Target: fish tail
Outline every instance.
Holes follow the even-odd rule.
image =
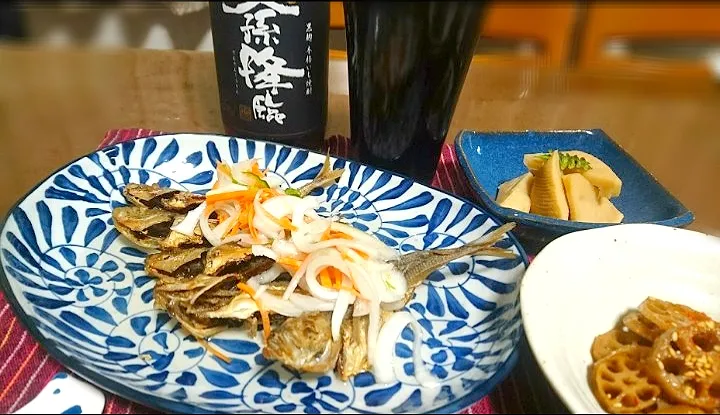
[[[513,229],[517,225],[513,222],[510,222],[501,226],[489,233],[463,246],[455,248],[436,249],[428,251],[436,255],[442,255],[450,257],[460,257],[468,255],[476,255],[481,252],[488,250],[494,252],[501,249],[493,247],[493,245],[503,238],[506,233]]]
[[[302,197],[306,196],[316,188],[324,187],[340,178],[346,169],[341,169],[331,170],[329,152],[326,157],[322,168],[316,177],[309,183],[299,188],[298,190]]]

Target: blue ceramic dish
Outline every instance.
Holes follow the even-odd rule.
[[[688,226],[694,219],[694,215],[634,159],[600,129],[591,130],[539,132],[535,131],[515,132],[488,132],[462,131],[454,142],[460,164],[483,205],[494,215],[506,221],[513,221],[530,228],[535,238],[543,238],[546,242],[560,235],[579,230],[608,226],[608,224],[575,222],[526,213],[500,206],[495,201],[498,185],[528,171],[523,162],[523,154],[545,152],[552,149],[585,151],[598,157],[611,167],[623,182],[621,195],[611,200],[625,216],[623,223],[651,223],[677,227]]]
[[[316,176],[324,161],[324,155],[273,143],[202,134],[180,134],[153,137],[112,146],[75,160],[37,185],[13,207],[0,233],[0,286],[18,317],[50,355],[80,377],[108,391],[163,412],[196,413],[456,413],[482,398],[506,377],[517,360],[516,348],[522,336],[519,303],[519,283],[528,263],[525,253],[511,233],[497,244],[518,254],[514,259],[479,256],[463,257],[434,272],[418,289],[406,309],[417,318],[423,328],[420,355],[438,383],[436,388],[421,387],[415,378],[411,349],[415,333],[407,329],[396,342],[394,368],[398,380],[390,384],[378,383],[369,371],[344,382],[333,372],[325,374],[298,373],[262,356],[263,341],[235,328],[212,337],[211,344],[232,359],[228,363],[213,356],[153,303],[154,280],[145,274],[144,262],[146,255],[114,228],[111,210],[125,203],[121,190],[127,183],[138,182],[197,192],[206,191],[212,183],[217,162],[258,158],[261,167],[285,186],[299,186]],[[333,168],[347,169],[337,183],[315,193],[321,205],[319,214],[338,216],[356,228],[372,234],[400,253],[456,246],[475,240],[500,226],[491,215],[461,199],[402,177],[345,159],[333,159]]]

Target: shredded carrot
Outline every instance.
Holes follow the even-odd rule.
[[[255,302],[261,315],[263,326],[264,337],[266,341],[269,337],[270,333],[270,328],[269,313],[262,306],[261,302],[256,298],[256,294],[254,289],[246,284],[241,282],[237,283],[237,287],[241,290],[247,293]]]
[[[267,341],[270,335],[270,324],[269,313],[263,308],[260,309],[261,318],[263,325],[264,337],[266,341]]]
[[[334,267],[328,267],[324,269],[328,271],[333,288],[339,289],[343,282],[343,278],[344,274],[341,271]]]
[[[253,162],[251,166],[251,172],[261,178],[265,176],[265,175],[259,168],[259,166],[257,160],[253,160]]]
[[[369,259],[369,255],[366,253],[357,249],[352,249],[352,251],[362,258],[366,260]]]
[[[254,199],[257,191],[258,190],[252,189],[245,190],[233,191],[215,194],[205,196],[208,203],[213,203],[226,200],[239,199],[243,201],[248,201]]]
[[[218,358],[226,363],[230,364],[232,362],[231,358],[221,352],[214,347],[207,341],[198,337],[194,338],[206,349],[212,354]]]
[[[264,188],[260,190],[262,192],[260,197],[260,201],[263,202],[274,197],[281,195],[281,193],[275,189],[273,188]]]
[[[227,235],[233,235],[237,233],[241,228],[243,228],[247,226],[247,217],[243,215],[240,215],[238,219],[233,226],[226,234]]]
[[[331,277],[327,267],[321,270],[318,275],[320,282],[321,285],[327,288],[334,288],[333,285]]]
[[[250,295],[254,299],[255,294],[255,290],[247,284],[240,282],[237,283],[237,288],[241,290]]]
[[[302,261],[295,258],[289,257],[281,257],[276,260],[277,263],[291,267],[296,268],[296,269],[300,267],[302,263]]]
[[[332,230],[329,226],[321,236],[321,240],[340,239],[346,239],[351,240],[354,238],[353,237],[344,233],[338,231]]]
[[[247,217],[249,232],[253,239],[257,241],[258,237],[257,231],[255,228],[253,224],[254,214],[254,206],[251,202],[247,208]]]

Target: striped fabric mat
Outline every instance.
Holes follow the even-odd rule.
[[[47,354],[16,319],[4,297],[0,293],[0,325],[5,333],[0,333],[0,413],[12,413],[34,398],[57,372],[64,368]],[[567,409],[562,405],[545,380],[529,350],[524,340],[520,346],[520,358],[517,366],[510,376],[491,394],[461,413],[468,414],[510,413],[567,413]],[[432,185],[471,200],[476,199],[458,163],[453,147],[445,144]],[[161,134],[162,132],[145,129],[124,129],[108,131],[98,148],[138,138]],[[104,413],[115,414],[155,413],[149,409],[108,393]],[[333,136],[327,141],[330,153],[341,156],[348,154],[349,140],[341,136]]]

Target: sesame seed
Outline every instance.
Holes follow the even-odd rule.
[[[623,326],[622,329],[623,332],[628,333],[629,331],[629,329],[625,326]]]
[[[665,369],[664,366],[663,362],[658,360],[657,362],[658,364],[658,368],[659,366],[660,370],[664,370]]]
[[[607,394],[607,398],[610,399],[612,398],[611,394]]]
[[[715,345],[713,349],[715,350],[713,351],[720,352],[720,345]]]
[[[695,372],[693,371],[689,371],[684,374],[685,377],[691,378],[695,376]]]
[[[698,377],[702,379],[707,377],[707,375],[705,371],[701,369],[698,369],[696,372],[698,376]]]
[[[672,335],[672,341],[677,342],[678,340],[678,336],[677,332],[673,332]]]

